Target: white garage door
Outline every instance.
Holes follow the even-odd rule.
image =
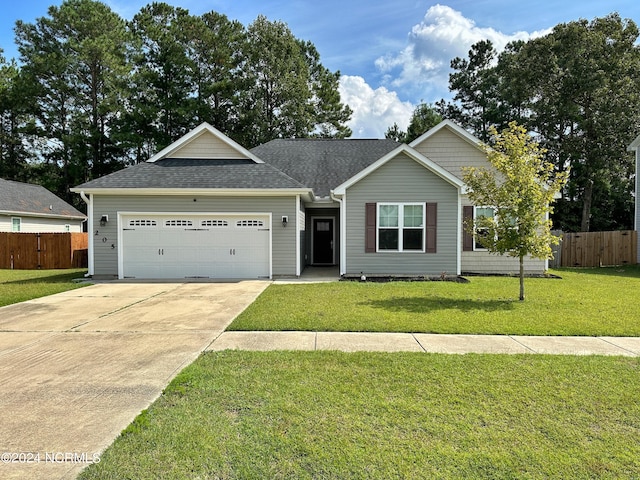
[[[121,217],[121,249],[122,255],[121,278],[206,278],[229,279],[270,278],[270,233],[269,216],[237,214],[232,215],[128,214]]]

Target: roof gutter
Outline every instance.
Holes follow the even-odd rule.
[[[17,211],[9,210],[0,210],[0,214],[6,215],[26,217],[37,217],[53,219],[70,220],[78,220],[83,221],[87,218],[84,216],[73,215],[53,214],[34,212]]]
[[[84,192],[89,194],[110,195],[127,195],[136,196],[153,195],[176,196],[202,195],[203,196],[272,196],[295,195],[307,195],[311,197],[312,193],[312,189],[308,188],[290,188],[268,189],[233,188],[234,189],[210,188],[170,188],[148,187],[114,188],[109,187],[105,188],[76,188],[70,188],[71,192],[82,194]]]

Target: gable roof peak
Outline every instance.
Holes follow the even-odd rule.
[[[410,158],[457,188],[461,189],[464,185],[462,181],[458,178],[439,165],[417,151],[409,145],[405,144],[400,144],[399,146],[382,157],[375,162],[335,188],[332,193],[338,195],[343,195],[349,187],[356,183],[401,154],[405,154]]]
[[[451,120],[447,119],[441,122],[410,143],[410,147],[415,147],[431,137],[442,129],[448,129],[461,138],[474,146],[479,148],[482,144],[481,140],[476,137],[460,126]]]
[[[161,159],[166,158],[202,135],[208,133],[212,135],[217,139],[246,158],[252,160],[256,163],[264,163],[261,159],[220,131],[205,121],[184,135],[148,159],[147,162],[153,163]]]

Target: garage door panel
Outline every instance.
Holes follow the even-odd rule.
[[[268,278],[270,274],[270,241],[269,218],[265,216],[247,215],[190,215],[169,214],[148,216],[142,215],[122,216],[122,242],[123,276],[141,278],[174,278],[197,277],[220,278]]]

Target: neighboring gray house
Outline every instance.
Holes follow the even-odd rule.
[[[635,201],[634,230],[638,231],[640,227],[640,203],[638,200],[638,195],[640,192],[639,188],[640,186],[640,134],[628,147],[628,151],[635,152],[635,166],[636,170],[635,173]],[[638,242],[637,253],[637,262],[640,263],[640,242]]]
[[[63,232],[82,232],[82,224],[86,219],[85,215],[40,185],[30,184],[0,179],[0,232],[56,233]]]
[[[299,275],[307,265],[338,265],[342,275],[429,275],[475,273],[509,273],[518,271],[518,259],[493,255],[479,248],[462,227],[463,217],[475,215],[475,208],[466,200],[460,169],[463,165],[479,165],[487,162],[477,139],[450,121],[446,120],[409,145],[383,140],[296,139],[272,141],[248,151],[206,123],[201,125],[145,162],[73,188],[89,206],[89,274],[102,277],[169,278],[199,277],[218,278],[268,278]],[[546,261],[527,260],[528,272],[544,272]]]

